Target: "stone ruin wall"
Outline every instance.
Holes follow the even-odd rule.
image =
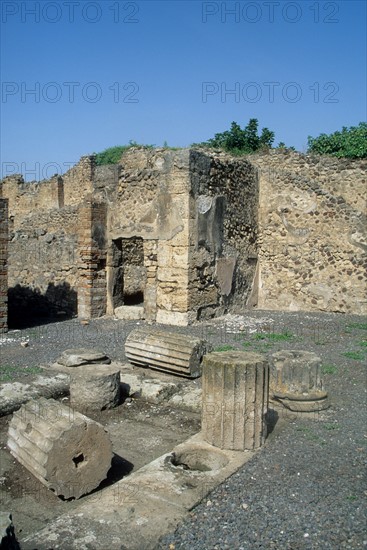
[[[0,334],[7,331],[8,321],[7,315],[8,311],[7,302],[8,304],[8,275],[7,271],[8,267],[8,200],[1,198],[1,186],[0,188]]]
[[[196,225],[194,233],[197,241],[192,249],[190,268],[190,307],[201,319],[228,312],[243,312],[251,300],[257,257],[258,180],[256,169],[246,160],[234,158],[224,154],[192,151],[191,156],[190,170],[193,192],[196,197]]]
[[[50,314],[63,313],[69,315],[78,313],[78,290],[80,275],[85,273],[86,258],[79,253],[79,246],[85,245],[86,231],[89,231],[89,243],[91,248],[93,227],[82,223],[79,203],[91,194],[91,186],[90,175],[94,168],[93,157],[82,157],[78,164],[62,176],[56,176],[40,182],[25,182],[21,175],[8,176],[2,182],[3,193],[9,200],[9,270],[8,274],[10,322],[16,322],[20,315],[32,315],[34,311],[45,317]]]
[[[30,213],[21,220],[16,230],[9,231],[9,309],[12,317],[11,321],[16,321],[19,314],[31,315],[32,310],[37,310],[39,314],[46,317],[49,312],[63,311],[68,315],[76,313],[77,305],[78,270],[77,261],[77,244],[79,219],[77,207],[65,207],[61,209],[40,210]]]
[[[136,290],[143,289],[145,318],[162,323],[185,325],[189,323],[188,306],[188,265],[189,243],[191,237],[190,202],[189,152],[185,150],[177,151],[166,151],[162,149],[131,149],[123,155],[118,176],[118,185],[115,191],[111,180],[107,183],[108,219],[108,233],[110,245],[107,257],[108,303],[107,312],[111,314],[116,304],[116,286],[121,286],[131,294]],[[130,256],[121,266],[121,256],[115,248],[122,246],[126,247],[129,240],[142,250],[138,254],[143,257],[139,262]],[[116,172],[111,171],[110,178],[116,178]],[[100,180],[100,171],[98,171],[97,184]]]
[[[259,168],[260,182],[259,241],[259,270],[257,274],[258,296],[258,307],[264,309],[309,310],[364,314],[367,310],[366,293],[366,172],[367,160],[332,159],[321,157],[313,157],[293,152],[277,150],[265,155],[257,155],[250,158],[251,162]]]
[[[363,236],[365,217],[364,197],[366,162],[310,157],[287,151],[272,151],[268,154],[238,159],[221,153],[196,150],[132,149],[124,154],[119,165],[95,166],[93,157],[83,157],[77,165],[62,176],[55,176],[48,181],[25,183],[19,175],[3,179],[3,196],[9,199],[9,296],[20,305],[27,300],[39,300],[38,305],[47,309],[50,305],[69,314],[78,311],[80,317],[93,317],[113,313],[114,308],[141,295],[147,320],[180,325],[227,312],[243,312],[246,307],[257,306],[264,309],[297,309],[362,313],[366,310],[364,268],[366,246]]]

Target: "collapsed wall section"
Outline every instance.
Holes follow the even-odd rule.
[[[55,176],[48,180],[43,180],[39,182],[25,182],[22,175],[6,176],[2,181],[3,197],[9,199],[9,217],[12,229],[17,230],[24,217],[29,215],[32,212],[43,210],[49,210],[55,208],[59,208],[63,206],[63,181],[61,176]]]
[[[237,159],[225,154],[194,150],[190,154],[190,171],[193,202],[194,240],[190,248],[189,297],[189,308],[193,317],[199,319],[229,312],[240,312],[250,305],[257,263],[257,237],[258,199],[259,193],[257,171],[251,164],[242,159]]]
[[[259,170],[260,184],[259,237],[259,252],[258,307],[266,309],[312,310],[364,314],[367,310],[366,291],[367,244],[366,237],[366,160],[334,159],[304,155],[293,152],[276,150],[264,155],[255,155],[248,158]]]

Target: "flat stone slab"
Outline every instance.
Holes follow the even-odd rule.
[[[202,500],[215,487],[236,471],[253,456],[253,452],[219,450],[205,442],[200,433],[189,439],[136,472],[113,485],[85,498],[71,513],[63,515],[42,530],[22,540],[22,549],[29,550],[35,547],[39,550],[45,550],[51,548],[67,548],[73,550],[90,547],[105,548],[112,550],[146,550],[153,549],[161,536],[173,530],[182,521],[192,508]],[[189,469],[186,464],[180,464],[180,459],[188,462]]]
[[[104,353],[98,350],[90,349],[79,348],[77,349],[69,349],[64,351],[58,359],[57,362],[59,364],[68,367],[76,367],[87,364],[110,364],[111,362],[110,358]]]

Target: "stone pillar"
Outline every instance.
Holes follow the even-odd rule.
[[[253,450],[258,448],[264,443],[267,433],[265,416],[267,412],[268,402],[269,368],[264,356],[255,353],[234,351],[227,352],[216,352],[206,355],[203,360],[202,385],[203,389],[202,406],[202,431],[204,439],[209,443],[222,449],[233,450]]]
[[[19,410],[14,413],[9,425],[8,446],[12,455],[39,480],[58,495],[66,498],[78,498],[96,488],[105,478],[110,467],[113,454],[110,439],[104,427],[98,423],[52,399],[39,398],[26,403]]]
[[[120,397],[120,370],[114,367],[91,365],[82,365],[84,366],[74,368],[70,380],[70,402],[71,406],[84,414],[88,414],[88,411],[99,411],[113,408],[119,405]]]
[[[300,350],[283,350],[272,354],[270,361],[270,398],[282,403],[285,407],[293,411],[304,412],[312,412],[326,409],[329,405],[327,396],[327,392],[324,391],[321,376],[321,359],[315,354],[311,352]]]
[[[7,308],[8,300],[7,296],[8,290],[8,200],[0,198],[0,334],[7,331]]]
[[[78,316],[81,318],[90,318],[102,316],[106,313],[107,294],[106,273],[106,220],[107,212],[105,204],[93,203],[88,202],[87,204],[82,206],[79,211],[80,226],[79,241],[79,259],[78,306]]]

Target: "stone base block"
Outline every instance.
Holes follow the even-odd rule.
[[[114,309],[114,315],[117,319],[124,320],[139,320],[144,319],[144,306],[121,306]]]
[[[326,409],[329,405],[327,392],[324,390],[321,375],[321,359],[315,354],[311,352],[300,350],[283,350],[272,354],[270,362],[270,380],[269,384],[270,392],[270,399],[280,402],[287,408],[296,412],[311,412]]]

